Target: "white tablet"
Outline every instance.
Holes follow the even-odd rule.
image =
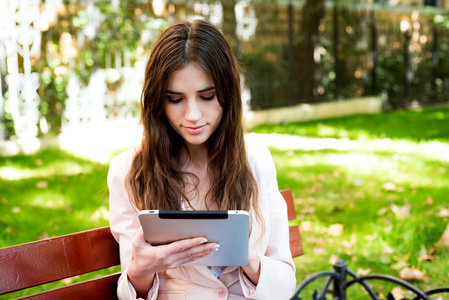
[[[220,246],[219,251],[213,253],[207,256],[185,265],[202,266],[244,266],[248,264],[249,224],[249,216],[248,212],[240,210],[224,211],[174,211],[152,210],[144,210],[139,212],[139,217],[146,241],[154,246],[165,244],[188,238],[199,237],[204,237],[210,242],[217,242]]]

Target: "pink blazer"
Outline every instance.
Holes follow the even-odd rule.
[[[285,201],[279,193],[274,163],[270,153],[266,147],[246,142],[246,147],[248,159],[254,176],[258,185],[259,203],[266,225],[265,233],[262,239],[258,240],[261,230],[256,222],[252,223],[253,227],[249,242],[250,246],[256,250],[261,260],[261,271],[258,283],[256,287],[248,280],[239,267],[226,267],[219,279],[206,267],[187,267],[188,272],[177,269],[168,270],[164,272],[156,274],[154,282],[147,299],[263,299],[278,300],[289,299],[293,293],[296,285],[295,268],[289,246],[289,234],[286,207]],[[109,170],[108,183],[110,194],[110,224],[112,233],[120,245],[120,254],[122,274],[119,280],[117,292],[119,299],[136,299],[136,294],[126,275],[127,266],[131,258],[131,242],[140,226],[136,211],[130,203],[124,184],[135,150],[132,149],[118,155],[112,159]]]

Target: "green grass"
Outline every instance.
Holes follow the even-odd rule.
[[[424,290],[449,285],[449,250],[438,248],[431,261],[420,261],[420,248],[433,249],[449,221],[448,217],[437,217],[438,213],[449,206],[449,109],[430,109],[432,110],[394,112],[375,115],[364,115],[319,121],[271,126],[261,126],[253,130],[257,133],[275,133],[316,138],[330,138],[353,141],[351,150],[340,150],[330,147],[320,150],[306,150],[299,147],[294,149],[270,147],[278,172],[279,188],[291,188],[294,195],[303,242],[305,255],[296,259],[298,282],[315,272],[332,268],[330,261],[338,257],[346,261],[350,269],[374,273],[384,273],[397,276],[404,267],[414,267],[424,272],[430,280],[410,282]],[[108,192],[106,182],[108,165],[98,163],[58,150],[46,150],[33,155],[23,155],[0,158],[0,247],[8,246],[108,225]],[[393,212],[394,206],[401,207],[411,205],[410,214],[402,217]],[[357,293],[348,299],[367,299],[362,293]]]
[[[257,133],[273,133],[326,138],[349,139],[357,142],[351,150],[341,151],[332,148],[314,151],[298,149],[288,150],[271,147],[278,172],[279,188],[291,188],[294,195],[304,247],[305,255],[296,259],[298,282],[317,271],[333,269],[330,261],[336,257],[345,259],[350,269],[399,276],[399,271],[407,267],[417,268],[426,274],[427,281],[410,281],[423,290],[449,285],[449,250],[435,247],[448,224],[449,218],[437,216],[440,211],[449,207],[449,109],[433,109],[421,111],[407,111],[370,115],[364,115],[304,123],[296,123],[271,126],[264,125],[253,130]],[[432,260],[423,262],[420,258],[420,249],[437,249]],[[394,214],[394,206],[402,207],[411,206],[410,215]],[[349,299],[366,299],[366,295],[354,295]],[[333,228],[343,228],[343,230],[332,231]]]
[[[46,150],[35,155],[29,156],[22,155],[11,157],[0,157],[0,205],[2,213],[0,217],[0,247],[33,241],[41,238],[55,236],[102,226],[108,225],[108,193],[106,182],[108,166],[89,161],[58,150]]]

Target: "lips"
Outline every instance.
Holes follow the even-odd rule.
[[[203,126],[186,127],[184,127],[185,130],[188,134],[195,135],[202,133],[206,127],[206,125],[201,125]]]

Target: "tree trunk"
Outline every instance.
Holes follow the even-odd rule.
[[[303,8],[300,29],[300,40],[298,44],[296,52],[297,56],[296,72],[297,76],[297,85],[298,95],[300,102],[318,101],[316,90],[316,71],[317,67],[314,58],[314,54],[315,48],[318,43],[319,31],[319,26],[324,16],[324,0],[307,0]]]

